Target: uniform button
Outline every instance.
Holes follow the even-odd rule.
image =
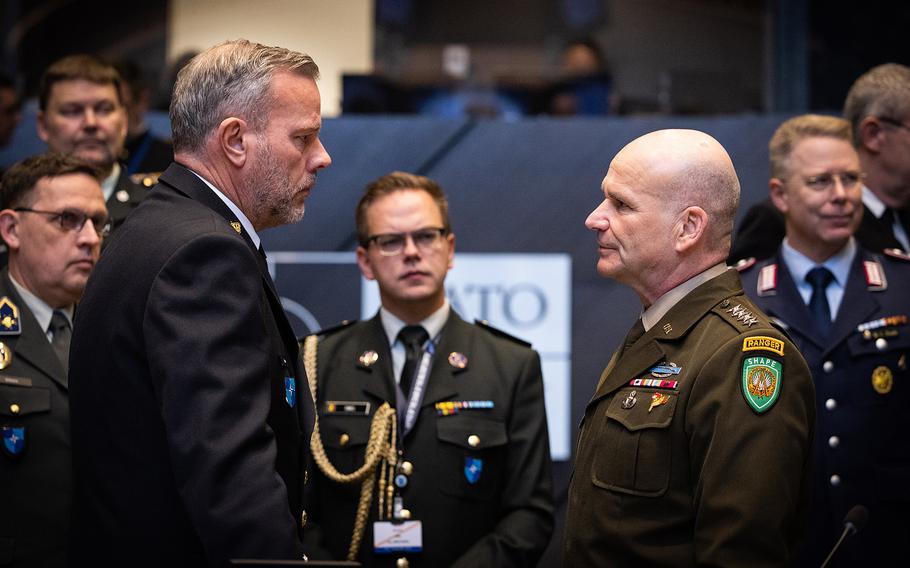
[[[476,435],[471,434],[468,438],[468,444],[472,447],[477,447],[480,443],[480,438]]]
[[[829,373],[833,371],[834,370],[834,366],[833,362],[829,360],[824,362],[822,367],[824,372]]]
[[[839,475],[835,474],[830,477],[830,485],[835,486],[839,486],[841,482],[841,479]]]
[[[14,403],[11,403],[9,407],[10,412],[15,415],[19,414],[21,412],[21,408],[18,404]]]
[[[829,437],[828,442],[829,447],[833,448],[837,448],[839,445],[840,441],[838,436],[833,436]]]
[[[402,557],[397,559],[396,563],[396,567],[399,568],[409,568],[409,562],[406,557]]]
[[[340,435],[339,442],[341,446],[346,446],[350,439],[350,437],[347,433],[343,433]]]
[[[301,512],[301,527],[306,527],[307,521],[307,514],[305,510]]]
[[[888,341],[884,338],[878,338],[875,342],[875,347],[879,350],[883,350],[887,349],[888,345]]]
[[[407,461],[403,461],[401,464],[401,473],[405,474],[406,475],[411,475],[413,472],[413,465],[411,462]]]
[[[827,410],[832,411],[836,409],[837,407],[837,402],[834,398],[830,398],[825,401],[825,406]]]
[[[399,518],[404,519],[410,519],[411,517],[411,513],[409,509],[404,509],[404,508],[399,511]]]

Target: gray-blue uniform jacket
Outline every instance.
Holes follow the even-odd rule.
[[[809,365],[816,384],[817,416],[815,488],[809,530],[803,547],[801,565],[818,567],[839,536],[846,513],[857,503],[869,508],[869,522],[865,529],[848,541],[835,558],[843,566],[884,566],[900,556],[910,537],[910,396],[910,373],[908,369],[910,349],[910,259],[895,250],[880,256],[858,248],[828,340],[821,341],[807,307],[778,251],[776,256],[756,264],[741,264],[744,289],[761,309],[784,324]]]

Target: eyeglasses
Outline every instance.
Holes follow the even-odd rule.
[[[443,228],[426,228],[408,233],[394,233],[382,234],[370,236],[367,240],[368,245],[374,241],[378,247],[381,255],[388,256],[394,256],[399,254],[404,250],[407,239],[410,237],[416,247],[422,252],[428,252],[437,247],[442,237],[448,233],[447,229]]]
[[[910,128],[901,121],[893,118],[881,116],[877,118],[883,122],[890,125],[910,131]]]
[[[66,231],[72,231],[77,232],[81,231],[87,220],[91,220],[94,229],[99,237],[103,238],[109,235],[111,228],[111,221],[107,216],[101,217],[91,217],[83,212],[74,210],[65,210],[61,212],[46,211],[33,209],[24,207],[18,207],[13,211],[34,213],[48,215],[51,222],[58,222],[61,228]]]
[[[827,191],[834,187],[837,178],[845,189],[851,189],[857,186],[865,178],[865,174],[857,171],[848,171],[840,173],[825,173],[805,178],[804,179],[805,184],[814,190],[821,191]]]

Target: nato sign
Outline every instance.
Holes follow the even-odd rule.
[[[466,320],[481,319],[506,332],[531,343],[541,356],[552,458],[565,461],[570,455],[571,273],[571,257],[564,254],[516,254],[456,253],[455,262],[446,279],[446,293],[454,309]],[[357,266],[354,252],[269,252],[268,257],[270,271],[282,296],[282,303],[299,337],[348,319],[367,319],[374,316],[380,304],[377,284],[363,278]]]

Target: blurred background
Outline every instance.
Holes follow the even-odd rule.
[[[602,200],[599,185],[614,154],[634,137],[659,128],[697,128],[714,136],[729,150],[743,187],[740,214],[767,195],[769,137],[784,118],[809,111],[839,114],[850,83],[872,66],[889,61],[910,64],[910,4],[868,0],[859,4],[802,0],[146,0],[131,3],[112,0],[3,0],[0,4],[0,73],[11,78],[23,101],[22,118],[9,144],[0,150],[0,169],[45,148],[35,134],[35,92],[43,69],[64,55],[86,51],[132,67],[140,112],[157,135],[170,137],[166,111],[175,72],[196,52],[227,39],[243,38],[309,52],[320,66],[324,125],[322,137],[334,164],[321,174],[302,223],[265,232],[271,270],[297,332],[304,334],[346,318],[371,317],[370,288],[355,269],[353,208],[366,183],[396,168],[431,176],[447,190],[459,254],[455,266],[465,271],[447,281],[450,298],[466,318],[484,317],[515,335],[532,339],[542,355],[559,512],[557,532],[540,566],[558,566],[565,499],[577,426],[604,364],[641,309],[630,290],[596,276],[594,238],[583,226],[585,215]],[[527,273],[495,269],[521,263]],[[532,298],[529,315],[521,312],[521,299]]]

